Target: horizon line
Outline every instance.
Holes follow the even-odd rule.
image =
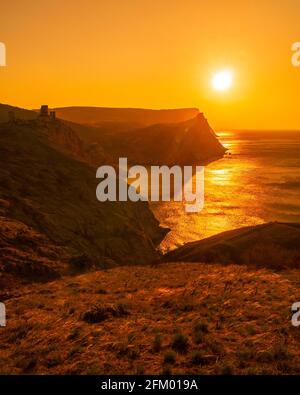
[[[195,107],[187,107],[165,108],[156,108],[134,107],[114,107],[108,106],[86,105],[67,105],[63,106],[49,106],[50,109],[76,108],[96,108],[109,109],[132,110],[137,110],[160,111],[166,111],[189,110],[196,110],[202,114],[206,114],[202,111],[200,111],[198,107],[194,106]],[[235,132],[300,132],[300,125],[299,128],[290,129],[264,128],[220,128],[213,128],[215,132],[224,132],[228,131]],[[39,108],[31,108],[5,103],[0,103],[0,104],[26,110],[35,112],[39,110]]]

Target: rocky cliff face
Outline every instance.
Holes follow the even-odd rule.
[[[205,164],[223,156],[226,150],[221,144],[203,114],[198,114],[195,118],[180,125],[179,136],[178,142],[176,147],[174,147],[174,152],[170,155],[174,157],[174,161],[182,164],[193,163],[198,163]],[[184,129],[184,132],[180,131]]]
[[[223,156],[225,151],[202,113],[197,109],[193,108],[169,110],[158,110],[115,108],[81,107],[56,108],[57,117],[65,121],[56,126],[52,123],[51,130],[47,130],[47,126],[44,127],[49,139],[62,149],[72,152],[77,157],[97,167],[103,164],[117,164],[119,157],[127,157],[132,164],[145,164],[149,165],[160,164],[172,165],[177,164],[181,165],[194,164],[203,165]],[[14,111],[16,118],[25,120],[38,118],[36,112],[0,104],[0,122],[8,121],[8,111]]]
[[[84,161],[86,155],[80,140],[69,128],[56,121],[33,120],[11,124],[5,123],[0,126],[0,198],[5,204],[2,211],[2,216],[24,224],[45,237],[54,245],[63,247],[70,258],[77,257],[74,262],[80,266],[91,265],[105,266],[107,264],[138,263],[143,264],[151,262],[157,259],[156,245],[161,241],[166,232],[159,225],[146,203],[118,202],[98,203],[95,193],[97,182],[94,169]]]
[[[144,264],[154,262],[160,258],[156,248],[167,233],[166,229],[161,228],[149,208],[147,202],[98,202],[95,194],[98,181],[96,177],[96,167],[102,164],[116,163],[119,157],[127,156],[130,162],[148,164],[186,164],[193,163],[202,164],[224,153],[224,149],[218,141],[203,115],[197,112],[197,116],[190,120],[178,123],[164,123],[127,131],[122,128],[110,128],[99,134],[102,129],[68,123],[64,121],[37,118],[35,113],[0,105],[0,114],[14,109],[17,121],[0,123],[0,214],[2,223],[6,230],[1,236],[0,282],[15,275],[23,278],[46,280],[74,270],[79,270],[111,266],[117,264]],[[174,113],[168,111],[158,115],[166,121]],[[148,115],[147,122],[156,118],[151,111]],[[177,111],[174,118],[183,116],[183,112]]]
[[[102,146],[115,158],[126,156],[132,164],[163,165],[185,165],[194,164],[203,165],[223,156],[225,152],[225,149],[218,140],[203,114],[199,114],[194,118],[180,123],[162,124],[158,124],[125,132],[103,132],[99,131],[98,139],[93,132],[91,140],[101,141]]]

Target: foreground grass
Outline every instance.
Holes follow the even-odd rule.
[[[161,373],[184,374],[300,374],[299,342],[300,338],[300,329],[291,326],[291,306],[293,302],[300,300],[299,289],[296,283],[300,270],[278,274],[267,270],[256,270],[234,265],[228,266],[178,263],[160,265],[156,267],[123,267],[57,280],[51,283],[34,285],[12,292],[10,299],[6,300],[7,315],[7,328],[0,328],[0,373],[5,374],[47,373],[54,374],[147,374]]]

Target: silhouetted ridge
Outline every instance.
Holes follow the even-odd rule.
[[[28,110],[0,103],[0,123],[9,121],[9,112],[13,113],[16,119],[27,120],[37,119],[37,114],[33,111]]]
[[[274,222],[255,226],[251,226],[224,232],[208,238],[194,242],[188,243],[168,253],[164,256],[164,260],[171,262],[175,261],[190,262],[223,263],[249,264],[259,266],[264,266],[277,269],[283,269],[287,267],[299,267],[300,257],[300,224],[296,223],[289,223]]]
[[[77,123],[102,126],[109,124],[127,123],[133,125],[147,126],[158,123],[168,123],[185,121],[194,117],[200,112],[196,108],[174,109],[153,110],[149,109],[123,108],[88,107],[76,107],[55,108],[56,113],[59,118]]]
[[[81,268],[92,266],[104,267],[108,264],[117,264],[128,263],[143,264],[155,261],[159,257],[156,248],[166,233],[165,229],[161,228],[149,208],[147,202],[98,202],[95,194],[97,182],[95,169],[85,162],[85,152],[81,141],[73,130],[60,121],[36,119],[37,120],[0,124],[0,208],[2,217],[23,223],[42,236],[36,240],[48,240],[50,244],[63,247],[68,257],[83,256],[71,261]],[[9,261],[6,253],[5,271],[11,271],[13,266],[6,266]],[[40,258],[36,258],[32,267],[39,267],[41,263]],[[28,261],[28,255],[24,254],[24,266]],[[18,253],[18,265],[23,254]],[[19,245],[12,240],[12,247]],[[6,226],[13,223],[6,220]],[[30,236],[26,237],[31,244]],[[31,231],[26,231],[29,236]],[[36,245],[39,250],[41,245]]]
[[[178,123],[161,124],[157,124],[142,128],[127,131],[117,132],[98,130],[98,136],[96,131],[92,132],[90,142],[95,141],[99,141],[106,151],[110,152],[113,157],[116,158],[127,156],[131,163],[152,165],[153,164],[169,165],[178,164],[182,165],[193,164],[205,164],[224,155],[225,149],[218,140],[203,114],[199,114],[190,120]],[[88,140],[89,133],[88,131],[84,136]]]

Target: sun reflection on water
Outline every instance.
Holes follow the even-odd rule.
[[[161,249],[165,251],[187,242],[200,239],[224,231],[244,226],[253,225],[273,220],[295,220],[300,214],[299,194],[300,182],[300,167],[295,173],[295,160],[300,156],[300,134],[298,148],[292,156],[290,147],[295,145],[294,141],[284,146],[290,153],[283,155],[281,146],[271,142],[258,141],[255,136],[251,139],[242,137],[231,132],[223,132],[218,134],[222,143],[228,150],[224,158],[208,165],[205,169],[205,198],[204,209],[198,213],[187,215],[181,202],[150,203],[154,213],[162,225],[172,229],[161,245]],[[284,189],[285,185],[290,188],[288,196]],[[292,174],[293,182],[289,181],[290,174]]]

